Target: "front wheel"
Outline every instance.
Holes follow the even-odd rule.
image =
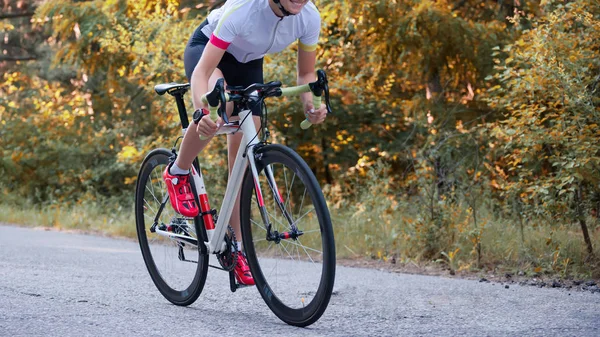
[[[249,264],[259,292],[273,313],[286,323],[296,326],[307,326],[317,321],[325,311],[330,299],[334,283],[336,263],[334,237],[329,212],[320,187],[313,173],[299,155],[290,149],[281,145],[273,144],[258,148],[255,154],[259,180],[256,184],[249,168],[246,173],[242,184],[241,201],[241,226],[243,241]],[[261,187],[262,195],[257,194],[256,185]]]

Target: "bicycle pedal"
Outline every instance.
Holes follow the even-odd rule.
[[[238,289],[249,287],[253,287],[250,285],[246,285],[238,283],[235,279],[234,273],[232,270],[230,273],[229,271],[230,287],[231,292],[235,292]]]
[[[239,284],[237,283],[235,279],[234,272],[232,271],[230,271],[229,274],[230,288],[231,292],[235,292],[238,288]]]

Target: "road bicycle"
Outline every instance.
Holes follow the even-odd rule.
[[[275,315],[288,324],[298,326],[307,326],[317,321],[323,314],[330,300],[334,284],[336,262],[334,236],[328,208],[318,182],[305,161],[293,150],[284,145],[269,143],[268,113],[264,112],[259,128],[251,116],[250,106],[264,103],[265,98],[298,95],[304,92],[313,92],[314,106],[319,107],[323,98],[330,113],[328,80],[324,71],[318,70],[316,81],[302,86],[283,88],[280,81],[253,85],[246,87],[224,87],[223,79],[217,81],[214,90],[202,97],[210,106],[210,118],[222,117],[224,123],[216,135],[243,132],[243,138],[229,178],[220,211],[211,208],[197,157],[190,171],[192,189],[201,214],[191,219],[174,212],[161,174],[169,163],[176,158],[177,139],[171,151],[163,148],[153,150],[145,157],[138,175],[135,198],[136,227],[141,251],[151,278],[162,295],[173,304],[187,306],[196,301],[204,287],[209,266],[229,272],[229,288],[233,293],[242,286],[235,281],[233,272],[238,254],[245,253],[259,293]],[[170,94],[175,98],[184,135],[189,125],[184,99],[190,84],[169,83],[157,85],[155,89],[158,95]],[[238,236],[228,224],[238,192],[240,196],[240,212],[242,252],[237,247]],[[225,109],[226,102],[234,102],[241,110],[238,121],[229,121]],[[209,263],[209,255],[214,255],[219,265]],[[300,124],[305,129],[311,126],[307,119]],[[194,115],[193,119],[196,124],[201,116]]]

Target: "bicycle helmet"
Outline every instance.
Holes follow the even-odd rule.
[[[286,16],[295,15],[286,10],[280,2],[280,0],[273,0],[273,1],[278,7],[285,17]]]

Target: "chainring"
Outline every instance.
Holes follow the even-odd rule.
[[[226,234],[224,239],[226,243],[226,249],[224,252],[217,254],[217,258],[222,268],[227,271],[232,271],[235,267],[237,263],[238,257],[239,252],[237,246],[237,242],[234,230],[229,224],[228,226],[228,232]]]

